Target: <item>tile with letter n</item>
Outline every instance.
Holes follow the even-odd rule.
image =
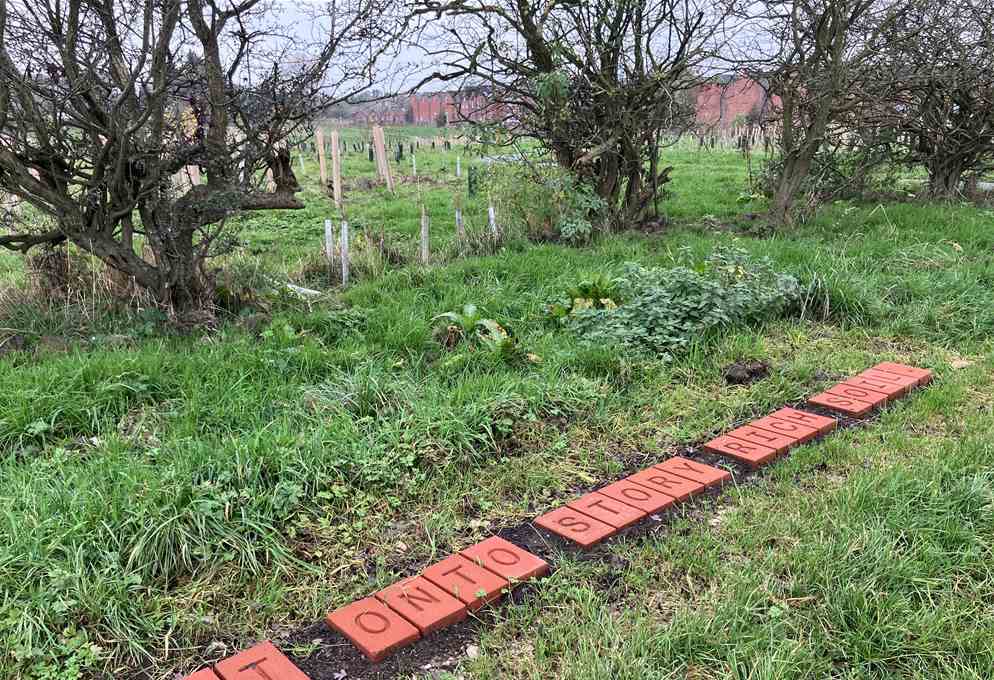
[[[307,676],[295,666],[271,642],[266,641],[217,663],[214,669],[218,676],[223,680],[309,680]]]
[[[420,635],[417,628],[380,601],[372,596],[345,606],[327,615],[326,621],[329,626],[346,637],[372,662],[378,662],[395,650],[403,647],[419,639]]]
[[[475,611],[483,606],[500,598],[509,585],[506,579],[474,563],[462,555],[455,554],[425,569],[421,575],[425,578],[465,603],[470,611]]]
[[[534,521],[535,524],[580,545],[585,548],[591,547],[604,539],[617,533],[618,529],[612,526],[573,509],[569,505],[552,511],[541,516]]]
[[[417,576],[394,584],[377,593],[375,597],[416,627],[423,636],[464,619],[468,613],[464,603],[424,578]]]
[[[522,582],[545,575],[549,570],[548,564],[542,559],[499,537],[495,536],[461,551],[462,555],[476,564],[506,579],[509,583]]]

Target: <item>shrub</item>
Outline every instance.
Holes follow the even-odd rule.
[[[529,239],[541,241],[561,241],[574,245],[586,244],[606,222],[607,206],[590,185],[580,182],[568,172],[550,165],[539,158],[532,158],[517,162],[500,162],[491,164],[486,178],[489,191],[501,197],[502,216],[525,226]]]
[[[660,353],[667,361],[677,351],[685,347],[694,339],[723,327],[759,322],[784,313],[799,297],[799,285],[794,277],[776,272],[768,259],[753,260],[745,251],[735,248],[717,249],[697,267],[683,265],[671,268],[647,268],[627,262],[617,283],[623,303],[614,308],[576,307],[561,321],[592,344],[620,344],[637,350]]]

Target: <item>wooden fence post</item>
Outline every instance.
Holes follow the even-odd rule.
[[[333,196],[336,207],[341,209],[343,200],[342,191],[341,162],[341,152],[339,134],[338,129],[331,132],[332,156],[332,170]]]
[[[315,132],[316,138],[316,146],[318,154],[320,179],[321,186],[323,192],[326,188],[327,184],[327,170],[324,143],[324,138],[323,131],[319,128]]]

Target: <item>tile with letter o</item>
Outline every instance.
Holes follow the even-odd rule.
[[[462,555],[476,564],[502,577],[510,583],[525,581],[545,575],[549,570],[548,564],[540,558],[526,551],[514,544],[499,537],[494,536],[482,542],[461,551]]]
[[[844,382],[834,386],[825,392],[836,395],[841,397],[853,399],[870,404],[874,408],[881,406],[887,403],[888,399],[885,394],[875,392],[862,388],[850,385]]]
[[[627,477],[627,480],[643,485],[672,497],[680,501],[704,491],[705,487],[703,484],[691,481],[668,472],[654,468],[650,468]]]
[[[588,516],[601,521],[619,530],[628,527],[646,517],[649,513],[611,498],[599,493],[595,492],[586,495],[568,504],[572,508]]]
[[[823,435],[834,430],[837,426],[838,422],[835,418],[811,413],[802,410],[790,408],[782,408],[770,415],[770,417],[793,422],[797,422],[817,429],[819,435]]]
[[[490,571],[479,566],[463,556],[455,554],[425,569],[421,575],[425,578],[465,603],[470,611],[474,611],[487,604],[500,598],[509,585],[507,580]]]
[[[618,529],[582,513],[568,506],[564,506],[545,514],[536,519],[534,523],[562,537],[577,543],[585,548],[591,547],[604,539],[617,533]]]
[[[881,374],[873,374],[867,371],[845,381],[846,385],[865,389],[885,395],[889,401],[899,398],[905,395],[915,384],[914,380],[895,375],[893,376],[898,381],[889,381],[880,377]],[[896,382],[901,380],[905,382]]]
[[[375,597],[416,627],[423,636],[464,619],[468,612],[463,602],[422,577],[416,576],[396,583],[375,594]]]
[[[350,640],[369,660],[375,663],[381,660],[394,651],[419,639],[420,635],[416,627],[373,596],[349,604],[327,615],[326,620],[327,624]]]
[[[757,467],[765,464],[776,458],[778,454],[777,450],[769,447],[743,441],[727,436],[720,436],[704,444],[703,448],[709,452],[730,457],[753,467]]]
[[[219,662],[214,667],[215,672],[223,680],[309,680],[307,676],[289,661],[290,660],[270,642],[266,641]]]
[[[630,481],[626,479],[611,484],[601,488],[597,492],[613,499],[632,506],[649,514],[653,514],[664,510],[676,503],[676,499],[664,493]]]
[[[829,392],[825,392],[807,399],[808,403],[819,406],[851,416],[856,417],[862,417],[874,409],[873,404],[865,402],[852,398],[842,396]]]
[[[698,483],[702,484],[706,487],[718,486],[730,480],[732,475],[727,471],[678,456],[675,456],[654,467]]]

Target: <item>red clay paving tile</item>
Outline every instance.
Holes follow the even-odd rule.
[[[597,492],[615,500],[631,506],[650,514],[661,511],[676,503],[676,499],[669,495],[627,480],[622,480],[599,489]]]
[[[396,583],[375,594],[375,597],[416,627],[423,636],[464,619],[467,614],[466,606],[459,600],[424,578],[417,576]]]
[[[915,381],[909,378],[910,383],[905,383],[893,382],[882,379],[877,376],[886,374],[882,373],[866,375],[870,372],[865,372],[845,381],[846,385],[858,387],[886,395],[889,401],[901,397],[909,391],[910,387],[914,385]],[[901,376],[893,375],[894,378],[900,379]]]
[[[214,672],[212,668],[206,668],[195,672],[190,675],[185,677],[184,680],[219,680],[218,676]]]
[[[613,499],[599,493],[594,492],[586,495],[575,501],[568,504],[568,506],[588,516],[601,521],[619,530],[627,527],[646,517],[649,513]]]
[[[720,485],[731,479],[731,474],[727,471],[681,457],[675,456],[656,466],[656,468],[699,483],[709,487]]]
[[[837,395],[830,392],[825,392],[807,399],[808,403],[820,406],[855,417],[860,417],[865,415],[873,409],[873,404]]]
[[[654,490],[659,491],[680,501],[704,491],[705,485],[687,480],[671,473],[654,468],[650,468],[632,475],[626,479]]]
[[[915,378],[918,385],[924,385],[932,381],[933,371],[929,370],[892,362],[884,362],[872,367],[873,369],[895,374],[907,376]]]
[[[848,384],[844,382],[826,390],[829,393],[834,394],[842,397],[854,399],[870,404],[874,407],[883,406],[888,400],[886,395]]]
[[[536,519],[534,523],[558,535],[573,541],[587,548],[616,533],[618,529],[575,510],[569,506],[565,506],[552,511]]]
[[[830,417],[814,414],[801,410],[790,408],[783,408],[770,415],[770,417],[788,421],[797,422],[816,428],[820,436],[836,429],[838,421]]]
[[[799,443],[799,439],[794,436],[786,436],[774,433],[747,425],[735,429],[726,433],[726,436],[743,441],[760,445],[769,448],[774,449],[778,455],[784,453],[793,446]]]
[[[449,557],[425,569],[421,575],[425,578],[465,603],[470,611],[475,611],[483,606],[500,598],[504,589],[510,587],[507,580],[475,564],[467,558],[457,554]]]
[[[703,445],[704,449],[716,454],[728,456],[755,467],[765,464],[778,456],[776,449],[746,442],[726,436],[721,436]]]
[[[781,435],[785,437],[796,439],[801,443],[805,443],[817,437],[819,433],[818,428],[803,424],[794,420],[782,420],[769,415],[751,422],[749,425],[756,428]]]
[[[370,597],[354,602],[327,615],[326,621],[328,625],[346,637],[371,661],[375,663],[381,660],[393,651],[416,641],[420,636],[418,630],[411,624],[376,598]]]
[[[549,570],[549,566],[544,560],[501,538],[496,536],[461,551],[461,554],[476,564],[502,577],[511,583],[526,581],[546,574]]]
[[[217,663],[214,669],[218,676],[224,680],[309,680],[307,676],[294,666],[271,642],[267,641]]]
[[[863,378],[881,384],[887,384],[902,389],[901,395],[908,393],[918,385],[918,380],[914,377],[896,374],[874,369],[869,369],[857,375],[855,379]]]

